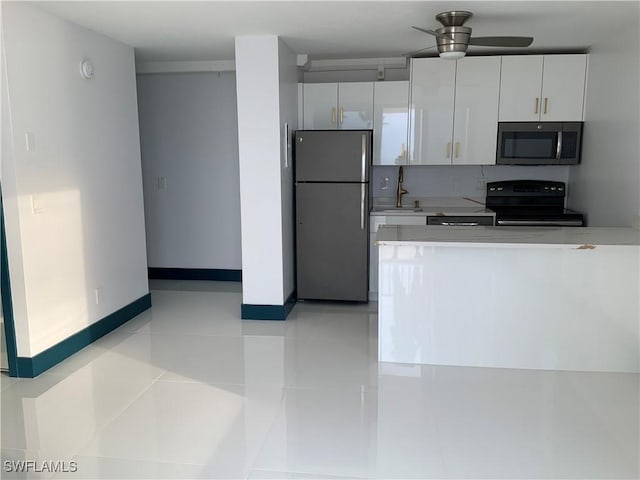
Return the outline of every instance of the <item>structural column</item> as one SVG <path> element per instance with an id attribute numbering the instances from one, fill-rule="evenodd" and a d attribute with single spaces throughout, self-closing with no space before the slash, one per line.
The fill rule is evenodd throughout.
<path id="1" fill-rule="evenodd" d="M 297 100 L 295 55 L 275 35 L 237 36 L 235 40 L 240 180 L 243 290 L 242 319 L 284 320 L 293 305 L 294 298 L 293 271 L 293 233 L 291 159 L 286 125 L 293 131 L 297 117 Z"/>

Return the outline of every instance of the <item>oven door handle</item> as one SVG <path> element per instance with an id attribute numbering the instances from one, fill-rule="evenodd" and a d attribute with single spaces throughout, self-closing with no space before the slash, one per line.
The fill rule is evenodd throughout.
<path id="1" fill-rule="evenodd" d="M 510 226 L 547 226 L 551 225 L 560 226 L 582 226 L 583 222 L 580 220 L 497 220 L 497 225 Z"/>
<path id="2" fill-rule="evenodd" d="M 445 226 L 477 226 L 481 225 L 477 222 L 452 222 L 444 221 L 440 223 L 440 225 Z"/>

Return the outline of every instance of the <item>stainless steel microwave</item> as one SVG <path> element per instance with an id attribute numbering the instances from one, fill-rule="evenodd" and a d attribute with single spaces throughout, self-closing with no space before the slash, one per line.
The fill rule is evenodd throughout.
<path id="1" fill-rule="evenodd" d="M 498 135 L 496 164 L 507 165 L 570 165 L 580 163 L 583 122 L 498 122 Z"/>

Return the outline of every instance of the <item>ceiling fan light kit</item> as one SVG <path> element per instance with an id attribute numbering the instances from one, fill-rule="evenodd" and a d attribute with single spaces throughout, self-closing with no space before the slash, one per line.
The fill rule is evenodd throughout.
<path id="1" fill-rule="evenodd" d="M 435 36 L 439 54 L 441 58 L 456 60 L 465 56 L 467 49 L 469 45 L 499 47 L 528 47 L 533 41 L 532 37 L 472 37 L 472 28 L 463 26 L 465 22 L 473 16 L 472 12 L 464 11 L 449 11 L 440 13 L 435 17 L 443 26 L 435 30 L 426 29 L 414 26 L 413 28 L 419 31 Z M 417 52 L 421 52 L 427 49 L 422 49 Z"/>
<path id="2" fill-rule="evenodd" d="M 446 52 L 443 52 L 439 53 L 439 56 L 444 59 L 455 60 L 457 60 L 464 57 L 466 53 L 465 51 L 450 51 Z"/>

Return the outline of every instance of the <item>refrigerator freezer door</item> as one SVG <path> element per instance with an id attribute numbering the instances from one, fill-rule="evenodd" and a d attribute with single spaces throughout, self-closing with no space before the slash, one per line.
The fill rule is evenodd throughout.
<path id="1" fill-rule="evenodd" d="M 368 185 L 362 184 L 324 183 L 326 184 L 307 183 L 296 185 L 297 203 L 297 235 L 296 239 L 297 255 L 297 290 L 298 298 L 307 299 L 368 301 Z"/>
<path id="2" fill-rule="evenodd" d="M 371 131 L 366 130 L 337 131 L 297 131 L 295 144 L 296 180 L 304 182 L 369 182 L 369 167 L 371 163 Z"/>

